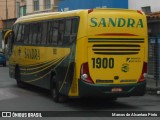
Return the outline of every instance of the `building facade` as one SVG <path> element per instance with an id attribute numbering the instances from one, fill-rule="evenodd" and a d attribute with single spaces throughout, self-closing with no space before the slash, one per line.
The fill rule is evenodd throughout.
<path id="1" fill-rule="evenodd" d="M 27 15 L 32 14 L 40 13 L 45 12 L 50 12 L 55 10 L 53 10 L 55 3 L 54 5 L 54 1 L 58 2 L 56 1 L 58 0 L 27 0 L 26 3 L 27 9 L 26 13 Z"/>
<path id="2" fill-rule="evenodd" d="M 129 9 L 133 9 L 142 10 L 147 13 L 151 12 L 155 12 L 160 11 L 160 0 L 128 0 L 128 5 Z"/>
<path id="3" fill-rule="evenodd" d="M 128 8 L 128 0 L 59 0 L 58 5 L 58 11 L 65 11 L 79 9 L 86 9 L 101 8 Z"/>
<path id="4" fill-rule="evenodd" d="M 11 1 L 7 0 L 6 1 L 2 0 L 4 1 L 1 0 L 0 3 L 0 15 L 1 23 L 0 21 L 1 25 L 0 24 L 1 28 L 2 29 L 7 29 L 11 27 L 9 26 L 11 21 L 15 18 L 16 18 L 16 0 L 9 0 Z M 3 25 L 3 28 L 2 27 Z"/>
<path id="5" fill-rule="evenodd" d="M 0 0 L 0 16 L 1 16 L 3 20 L 15 18 L 16 14 L 16 8 L 15 10 L 16 4 L 16 0 Z"/>
<path id="6" fill-rule="evenodd" d="M 16 4 L 17 8 L 16 6 L 17 19 L 18 18 L 26 15 L 26 1 L 28 0 L 17 0 Z"/>
<path id="7" fill-rule="evenodd" d="M 9 29 L 10 29 L 12 25 L 15 20 L 16 16 L 16 0 L 0 0 L 0 49 L 1 51 L 3 47 L 2 36 L 2 30 Z"/>
<path id="8" fill-rule="evenodd" d="M 5 33 L 1 31 L 6 31 L 7 29 L 11 29 L 13 25 L 17 18 L 21 17 L 22 16 L 26 15 L 26 0 L 0 0 L 0 49 L 3 49 L 4 47 L 4 45 L 2 40 L 3 34 L 1 33 Z"/>

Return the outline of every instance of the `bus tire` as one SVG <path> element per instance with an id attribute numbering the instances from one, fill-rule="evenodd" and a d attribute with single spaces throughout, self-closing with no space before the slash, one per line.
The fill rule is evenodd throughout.
<path id="1" fill-rule="evenodd" d="M 53 76 L 51 83 L 51 94 L 54 102 L 59 103 L 61 103 L 66 102 L 67 98 L 67 97 L 59 93 L 58 88 L 58 86 L 55 81 L 55 79 Z"/>
<path id="2" fill-rule="evenodd" d="M 117 97 L 110 97 L 112 98 L 107 98 L 108 101 L 116 101 L 117 99 Z"/>
<path id="3" fill-rule="evenodd" d="M 23 88 L 24 86 L 21 80 L 20 71 L 19 67 L 16 67 L 15 72 L 15 77 L 17 84 L 18 87 Z"/>
<path id="4" fill-rule="evenodd" d="M 3 67 L 6 67 L 6 62 L 4 62 L 3 65 Z"/>

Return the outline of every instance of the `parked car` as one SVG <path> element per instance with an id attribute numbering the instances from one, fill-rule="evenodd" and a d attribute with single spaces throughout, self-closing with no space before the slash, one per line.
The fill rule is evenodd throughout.
<path id="1" fill-rule="evenodd" d="M 6 58 L 4 53 L 2 52 L 0 52 L 0 65 L 6 66 Z"/>

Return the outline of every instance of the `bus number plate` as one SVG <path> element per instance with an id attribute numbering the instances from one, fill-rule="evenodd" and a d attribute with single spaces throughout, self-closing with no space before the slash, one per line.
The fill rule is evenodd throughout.
<path id="1" fill-rule="evenodd" d="M 122 92 L 122 88 L 112 88 L 112 92 Z"/>
<path id="2" fill-rule="evenodd" d="M 98 69 L 102 68 L 107 69 L 105 68 L 110 68 L 110 69 L 114 68 L 114 58 L 92 58 L 92 62 L 93 68 L 98 68 Z"/>

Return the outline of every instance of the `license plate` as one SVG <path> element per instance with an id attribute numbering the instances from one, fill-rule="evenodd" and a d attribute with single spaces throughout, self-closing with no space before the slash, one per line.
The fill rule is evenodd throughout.
<path id="1" fill-rule="evenodd" d="M 112 92 L 122 92 L 122 88 L 112 88 Z"/>

